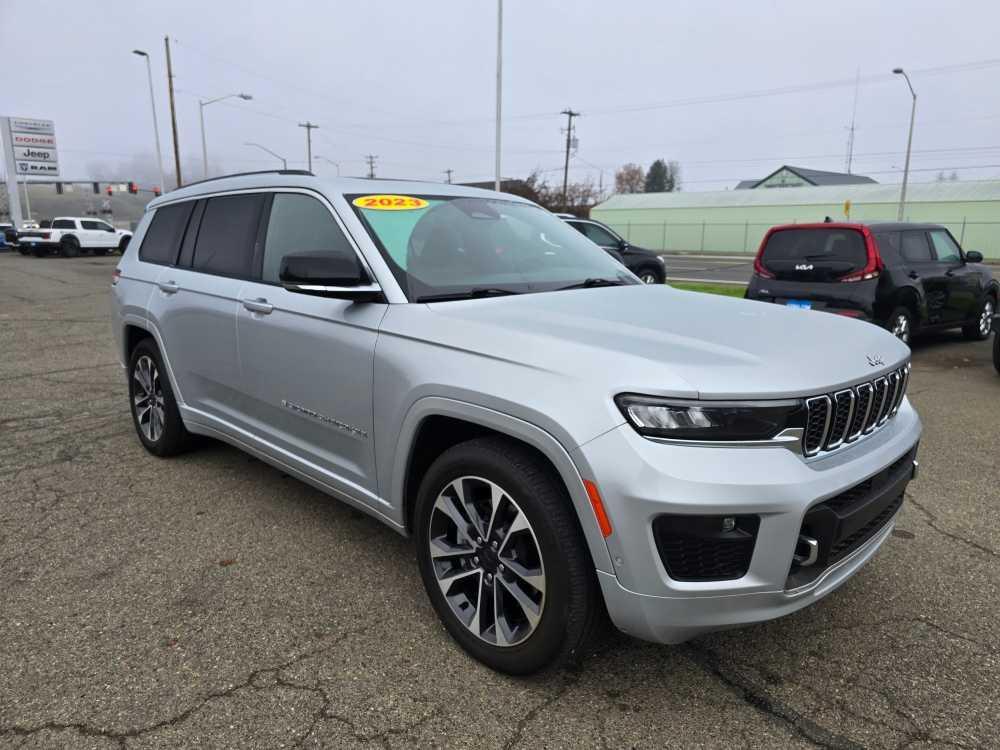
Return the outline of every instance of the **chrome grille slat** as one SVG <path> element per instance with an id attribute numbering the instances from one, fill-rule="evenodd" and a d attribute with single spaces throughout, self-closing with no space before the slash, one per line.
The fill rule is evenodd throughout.
<path id="1" fill-rule="evenodd" d="M 898 412 L 907 390 L 911 366 L 907 364 L 870 381 L 860 383 L 833 393 L 814 396 L 806 399 L 806 423 L 802 439 L 802 453 L 808 458 L 840 448 L 870 434 L 884 425 Z"/>

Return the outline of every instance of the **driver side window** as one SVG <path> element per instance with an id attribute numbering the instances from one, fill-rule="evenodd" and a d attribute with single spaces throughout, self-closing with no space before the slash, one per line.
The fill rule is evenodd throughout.
<path id="1" fill-rule="evenodd" d="M 583 234 L 599 246 L 617 248 L 620 242 L 608 231 L 593 224 L 585 223 L 580 225 L 583 231 Z"/>
<path id="2" fill-rule="evenodd" d="M 955 264 L 961 262 L 961 253 L 959 247 L 948 232 L 944 230 L 931 230 L 929 233 L 936 257 L 938 262 Z"/>
<path id="3" fill-rule="evenodd" d="M 328 209 L 320 201 L 306 195 L 293 193 L 276 193 L 274 197 L 267 229 L 263 258 L 262 281 L 266 283 L 278 284 L 281 260 L 288 254 L 317 253 L 355 258 L 355 252 Z"/>

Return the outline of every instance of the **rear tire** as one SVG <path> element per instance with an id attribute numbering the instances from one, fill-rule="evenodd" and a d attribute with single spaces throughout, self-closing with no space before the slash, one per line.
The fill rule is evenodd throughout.
<path id="1" fill-rule="evenodd" d="M 80 245 L 74 238 L 65 238 L 60 243 L 60 251 L 62 256 L 68 258 L 77 257 L 80 253 Z"/>
<path id="2" fill-rule="evenodd" d="M 35 246 L 31 251 L 34 256 L 38 258 L 46 257 L 50 252 L 48 248 Z"/>
<path id="3" fill-rule="evenodd" d="M 887 320 L 886 327 L 890 332 L 904 343 L 908 345 L 910 344 L 914 330 L 914 317 L 912 311 L 906 307 L 901 306 L 894 309 Z"/>
<path id="4" fill-rule="evenodd" d="M 448 632 L 468 654 L 497 671 L 520 675 L 532 673 L 547 666 L 579 661 L 602 620 L 604 610 L 592 563 L 565 487 L 549 465 L 527 447 L 501 436 L 475 439 L 452 447 L 436 459 L 422 480 L 414 512 L 414 530 L 419 568 L 428 596 Z M 463 487 L 460 497 L 455 487 Z"/>
<path id="5" fill-rule="evenodd" d="M 160 457 L 168 457 L 182 452 L 191 446 L 192 437 L 183 424 L 166 371 L 163 366 L 159 351 L 151 338 L 145 338 L 137 344 L 131 355 L 128 371 L 130 407 L 136 432 L 144 447 L 151 453 Z"/>
<path id="6" fill-rule="evenodd" d="M 996 310 L 996 300 L 992 297 L 988 295 L 978 310 L 975 320 L 962 327 L 962 332 L 966 339 L 974 341 L 982 341 L 987 339 L 993 326 L 993 316 Z"/>
<path id="7" fill-rule="evenodd" d="M 29 256 L 27 255 L 31 254 L 31 250 L 28 248 L 24 246 L 19 246 L 18 249 L 19 253 L 24 256 Z"/>

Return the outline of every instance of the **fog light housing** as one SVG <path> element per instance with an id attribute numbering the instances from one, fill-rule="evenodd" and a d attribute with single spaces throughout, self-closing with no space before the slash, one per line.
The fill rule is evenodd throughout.
<path id="1" fill-rule="evenodd" d="M 652 529 L 659 556 L 670 578 L 679 581 L 704 581 L 737 579 L 746 575 L 750 565 L 760 523 L 760 517 L 756 515 L 711 516 L 701 515 L 662 515 L 653 520 Z"/>

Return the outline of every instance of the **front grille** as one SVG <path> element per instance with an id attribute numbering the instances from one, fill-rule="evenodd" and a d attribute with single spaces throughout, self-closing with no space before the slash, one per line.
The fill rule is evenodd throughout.
<path id="1" fill-rule="evenodd" d="M 735 524 L 731 529 L 724 526 L 725 516 L 694 516 L 660 515 L 652 523 L 653 534 L 660 558 L 670 578 L 680 581 L 732 580 L 744 576 L 749 568 L 760 520 L 756 515 L 727 517 Z"/>
<path id="2" fill-rule="evenodd" d="M 871 381 L 858 384 L 832 394 L 826 394 L 806 399 L 807 416 L 802 442 L 803 453 L 808 457 L 836 449 L 874 431 L 885 424 L 897 412 L 905 394 L 911 365 L 907 364 L 883 376 Z"/>
<path id="3" fill-rule="evenodd" d="M 903 502 L 906 487 L 911 478 L 917 450 L 915 445 L 910 451 L 876 474 L 844 491 L 809 508 L 803 519 L 800 534 L 818 541 L 817 561 L 810 567 L 800 567 L 797 562 L 792 563 L 786 587 L 793 588 L 804 585 L 818 577 L 825 569 L 846 557 L 861 546 L 881 530 L 899 510 Z"/>

